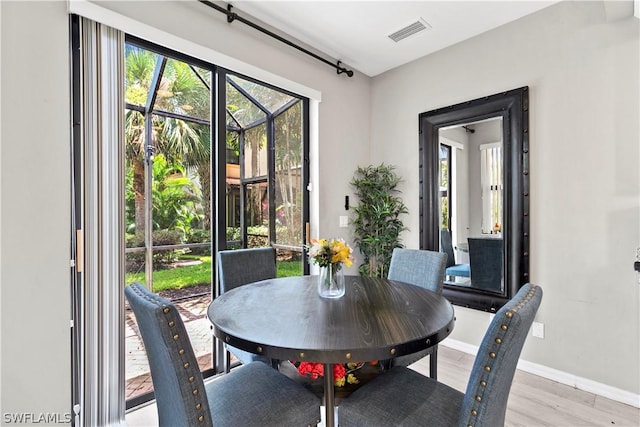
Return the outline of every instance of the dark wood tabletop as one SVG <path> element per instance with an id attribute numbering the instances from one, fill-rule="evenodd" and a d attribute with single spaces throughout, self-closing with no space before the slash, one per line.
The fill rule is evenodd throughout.
<path id="1" fill-rule="evenodd" d="M 437 344 L 450 334 L 454 326 L 454 313 L 452 305 L 443 297 L 420 287 L 390 280 L 356 276 L 346 276 L 346 294 L 339 299 L 323 299 L 317 293 L 317 276 L 300 276 L 294 277 L 273 279 L 242 286 L 227 292 L 215 299 L 207 309 L 215 336 L 235 347 L 276 359 L 328 363 L 343 363 L 360 361 L 381 360 L 412 353 Z"/>

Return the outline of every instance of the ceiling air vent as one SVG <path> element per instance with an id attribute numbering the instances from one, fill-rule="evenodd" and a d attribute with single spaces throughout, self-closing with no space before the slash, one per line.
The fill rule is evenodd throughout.
<path id="1" fill-rule="evenodd" d="M 393 33 L 387 36 L 396 43 L 408 37 L 427 29 L 430 29 L 431 27 L 424 19 L 420 18 L 420 19 Z"/>

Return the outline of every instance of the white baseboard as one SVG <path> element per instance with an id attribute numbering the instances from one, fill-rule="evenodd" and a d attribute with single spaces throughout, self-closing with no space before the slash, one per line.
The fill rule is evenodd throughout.
<path id="1" fill-rule="evenodd" d="M 517 368 L 523 371 L 585 391 L 625 404 L 638 408 L 640 408 L 640 395 L 588 379 L 555 369 L 521 359 L 519 360 Z M 476 356 L 478 350 L 478 346 L 451 339 L 448 339 L 438 344 L 444 346 Z"/>

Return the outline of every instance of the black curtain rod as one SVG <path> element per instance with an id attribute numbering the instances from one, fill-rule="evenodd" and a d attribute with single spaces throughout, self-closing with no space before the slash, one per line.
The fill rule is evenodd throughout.
<path id="1" fill-rule="evenodd" d="M 231 23 L 236 20 L 237 20 L 257 30 L 310 56 L 336 69 L 337 74 L 345 74 L 349 77 L 353 76 L 353 71 L 343 67 L 339 59 L 335 64 L 328 60 L 294 43 L 240 16 L 236 13 L 231 11 L 232 5 L 228 4 L 226 9 L 207 0 L 198 0 L 202 3 L 226 15 L 227 17 L 227 22 Z"/>

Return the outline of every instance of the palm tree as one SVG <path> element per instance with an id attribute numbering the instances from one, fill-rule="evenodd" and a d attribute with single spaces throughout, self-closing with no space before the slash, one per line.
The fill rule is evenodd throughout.
<path id="1" fill-rule="evenodd" d="M 162 111 L 176 115 L 198 117 L 204 120 L 209 120 L 209 108 L 210 92 L 196 72 L 196 68 L 179 61 L 165 58 L 150 51 L 128 45 L 126 55 L 126 87 L 125 98 L 127 103 L 139 108 L 127 110 L 125 123 L 127 164 L 133 169 L 133 189 L 135 196 L 135 228 L 136 234 L 144 233 L 145 215 L 144 203 L 145 185 L 144 164 L 146 144 L 145 115 L 152 120 L 151 145 L 156 153 L 162 153 L 170 162 L 181 162 L 187 167 L 195 168 L 203 185 L 203 199 L 207 201 L 210 197 L 209 163 L 210 159 L 209 125 L 195 123 L 189 120 L 163 116 L 152 113 Z M 149 105 L 150 93 L 154 72 L 164 67 L 153 105 Z M 205 222 L 210 222 L 210 212 L 209 203 L 205 202 L 203 206 L 206 215 Z M 198 70 L 204 80 L 210 77 L 210 72 Z"/>
<path id="2" fill-rule="evenodd" d="M 302 235 L 301 231 L 302 215 L 300 195 L 300 188 L 302 184 L 302 151 L 301 147 L 302 135 L 302 122 L 301 118 L 302 108 L 302 102 L 298 100 L 295 104 L 275 118 L 275 147 L 276 187 L 279 191 L 280 201 L 279 212 L 282 212 L 284 228 L 283 230 L 284 236 L 278 236 L 280 243 L 296 246 L 302 244 Z"/>
<path id="3" fill-rule="evenodd" d="M 145 132 L 145 118 L 141 112 L 134 110 L 127 110 L 125 117 L 125 155 L 127 166 L 133 168 L 133 188 L 135 200 L 135 230 L 136 234 L 144 233 L 145 215 L 144 204 L 145 192 L 144 181 L 145 183 L 144 162 L 146 141 Z M 127 45 L 126 58 L 126 64 L 125 99 L 127 103 L 144 107 L 146 102 L 158 56 L 152 52 Z"/>

